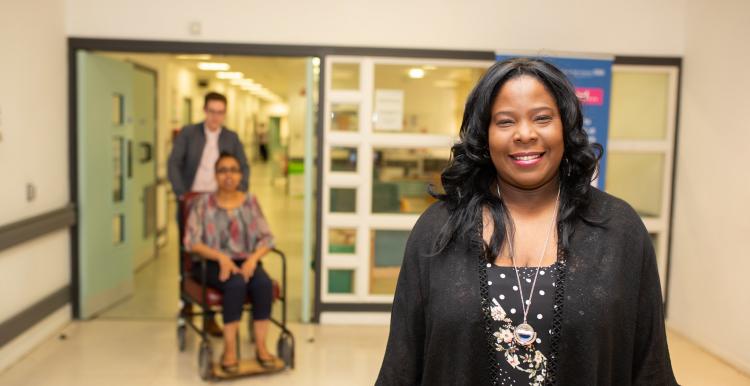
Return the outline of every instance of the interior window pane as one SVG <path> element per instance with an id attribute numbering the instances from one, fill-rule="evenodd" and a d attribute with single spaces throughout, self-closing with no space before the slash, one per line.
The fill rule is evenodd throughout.
<path id="1" fill-rule="evenodd" d="M 355 132 L 359 130 L 359 106 L 355 104 L 339 103 L 331 103 L 331 124 L 330 126 L 332 131 L 342 131 Z"/>
<path id="2" fill-rule="evenodd" d="M 124 217 L 121 213 L 113 217 L 112 228 L 112 239 L 113 245 L 118 245 L 124 243 Z"/>
<path id="3" fill-rule="evenodd" d="M 359 90 L 360 86 L 360 65 L 357 63 L 332 63 L 331 88 L 334 90 Z"/>
<path id="4" fill-rule="evenodd" d="M 354 293 L 354 271 L 350 269 L 329 269 L 328 274 L 328 293 L 335 294 L 350 294 Z"/>
<path id="5" fill-rule="evenodd" d="M 331 188 L 330 193 L 330 212 L 335 213 L 354 213 L 356 210 L 356 188 Z"/>
<path id="6" fill-rule="evenodd" d="M 331 171 L 336 172 L 357 172 L 357 148 L 351 147 L 331 147 Z"/>
<path id="7" fill-rule="evenodd" d="M 350 228 L 330 228 L 328 235 L 328 249 L 330 254 L 354 254 L 356 250 L 356 229 Z"/>
<path id="8" fill-rule="evenodd" d="M 123 159 L 123 149 L 124 139 L 121 137 L 112 137 L 112 155 L 113 165 L 112 163 L 113 171 L 113 198 L 114 202 L 121 202 L 124 197 L 123 184 L 124 186 L 124 174 L 125 163 Z"/>
<path id="9" fill-rule="evenodd" d="M 466 98 L 473 87 L 484 72 L 484 68 L 437 66 L 376 64 L 375 69 L 375 92 L 373 96 L 373 127 L 376 132 L 397 132 L 457 135 L 460 126 Z"/>
<path id="10" fill-rule="evenodd" d="M 661 198 L 663 185 L 664 167 L 664 155 L 657 153 L 641 153 L 609 152 L 607 162 L 606 191 L 629 202 L 642 217 L 657 217 L 661 212 L 662 203 Z"/>
<path id="11" fill-rule="evenodd" d="M 396 149 L 376 148 L 374 152 L 374 172 L 372 190 L 372 213 L 421 213 L 436 200 L 428 192 L 428 186 L 433 185 L 436 189 L 440 189 L 440 174 L 448 162 L 450 152 L 449 148 L 435 149 Z"/>
<path id="12" fill-rule="evenodd" d="M 114 94 L 112 98 L 112 123 L 116 126 L 121 126 L 124 122 L 124 112 L 123 114 L 124 106 L 124 96 L 120 94 Z"/>
<path id="13" fill-rule="evenodd" d="M 614 139 L 639 139 L 653 140 L 666 138 L 667 127 L 669 84 L 669 74 L 665 73 L 641 72 L 630 72 L 619 70 L 613 72 L 609 138 Z"/>
<path id="14" fill-rule="evenodd" d="M 407 240 L 409 236 L 410 232 L 401 230 L 373 230 L 371 234 L 372 246 L 371 250 L 370 279 L 370 293 L 379 295 L 386 294 L 394 294 L 398 275 L 400 269 Z"/>

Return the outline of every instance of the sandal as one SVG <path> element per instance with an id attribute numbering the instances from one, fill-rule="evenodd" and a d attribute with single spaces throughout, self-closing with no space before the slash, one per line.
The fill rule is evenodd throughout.
<path id="1" fill-rule="evenodd" d="M 265 369 L 272 369 L 276 367 L 276 357 L 275 357 L 271 355 L 271 357 L 267 359 L 262 359 L 257 351 L 256 352 L 256 359 L 259 364 Z"/>
<path id="2" fill-rule="evenodd" d="M 231 374 L 237 373 L 239 370 L 239 361 L 238 361 L 233 364 L 226 365 L 224 362 L 224 357 L 222 354 L 220 361 L 220 366 L 222 370 L 226 373 Z"/>

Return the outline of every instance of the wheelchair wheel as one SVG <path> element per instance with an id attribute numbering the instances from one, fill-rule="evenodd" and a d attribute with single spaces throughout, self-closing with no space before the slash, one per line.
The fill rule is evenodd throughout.
<path id="1" fill-rule="evenodd" d="M 204 380 L 208 380 L 212 379 L 213 373 L 212 365 L 213 355 L 210 343 L 207 341 L 203 341 L 201 344 L 198 357 L 199 373 L 200 377 Z"/>
<path id="2" fill-rule="evenodd" d="M 180 352 L 184 352 L 186 348 L 186 325 L 182 324 L 177 326 L 177 336 L 178 348 Z"/>
<path id="3" fill-rule="evenodd" d="M 287 368 L 294 368 L 294 341 L 292 336 L 286 332 L 282 332 L 278 340 L 277 345 L 277 355 L 285 364 Z"/>

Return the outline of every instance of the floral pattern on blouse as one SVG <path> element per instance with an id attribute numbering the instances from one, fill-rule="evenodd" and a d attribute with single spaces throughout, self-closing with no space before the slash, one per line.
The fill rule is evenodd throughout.
<path id="1" fill-rule="evenodd" d="M 533 343 L 527 346 L 517 344 L 514 338 L 515 327 L 502 306 L 498 303 L 496 299 L 493 299 L 493 304 L 490 309 L 492 319 L 500 323 L 500 328 L 493 335 L 495 338 L 495 350 L 503 353 L 508 364 L 515 369 L 528 373 L 530 385 L 535 386 L 542 386 L 547 376 L 547 359 L 541 351 L 536 350 Z"/>
<path id="2" fill-rule="evenodd" d="M 211 248 L 216 249 L 235 259 L 245 259 L 250 254 L 259 248 L 265 247 L 274 248 L 274 239 L 267 222 L 254 195 L 248 193 L 244 201 L 239 207 L 228 210 L 220 207 L 214 193 L 208 193 L 195 198 L 191 207 L 187 220 L 185 234 L 183 242 L 186 250 L 191 251 L 193 245 L 200 242 Z"/>

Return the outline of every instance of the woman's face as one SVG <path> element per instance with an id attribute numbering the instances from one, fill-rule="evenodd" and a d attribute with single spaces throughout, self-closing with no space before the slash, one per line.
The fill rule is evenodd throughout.
<path id="1" fill-rule="evenodd" d="M 216 173 L 215 173 L 219 190 L 228 192 L 237 190 L 242 178 L 242 171 L 238 162 L 238 161 L 230 157 L 225 157 L 219 161 L 216 167 Z"/>
<path id="2" fill-rule="evenodd" d="M 563 127 L 557 105 L 554 98 L 539 80 L 531 76 L 523 75 L 507 81 L 500 89 L 493 103 L 488 138 L 490 155 L 501 183 L 525 190 L 536 189 L 551 181 L 557 176 L 560 163 L 564 152 Z"/>

